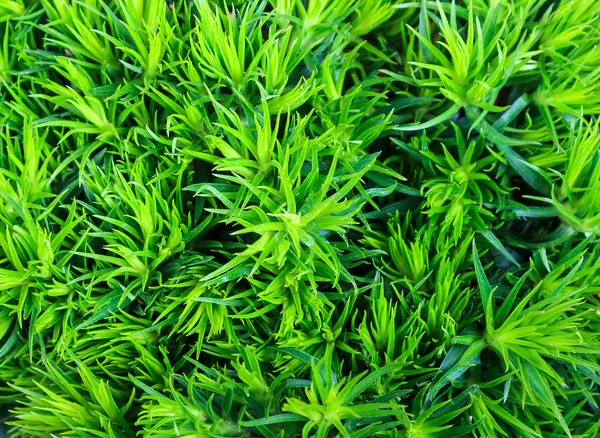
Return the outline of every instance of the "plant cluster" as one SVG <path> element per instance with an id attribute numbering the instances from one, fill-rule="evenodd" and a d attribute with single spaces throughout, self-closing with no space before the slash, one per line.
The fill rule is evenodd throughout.
<path id="1" fill-rule="evenodd" d="M 165 0 L 3 0 L 0 5 L 0 412 L 7 436 L 116 438 L 207 437 L 325 438 L 600 437 L 600 2 L 593 0 Z"/>

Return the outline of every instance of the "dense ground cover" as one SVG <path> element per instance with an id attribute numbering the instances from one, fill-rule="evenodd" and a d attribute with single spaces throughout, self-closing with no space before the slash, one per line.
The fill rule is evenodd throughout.
<path id="1" fill-rule="evenodd" d="M 593 0 L 470 0 L 458 1 L 346 0 L 196 1 L 128 0 L 2 0 L 0 8 L 0 397 L 7 434 L 17 437 L 421 437 L 596 437 L 600 432 L 599 258 L 600 194 L 600 2 Z"/>

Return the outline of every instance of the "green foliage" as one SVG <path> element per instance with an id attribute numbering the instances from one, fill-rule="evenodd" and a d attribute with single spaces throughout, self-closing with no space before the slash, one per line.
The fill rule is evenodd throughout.
<path id="1" fill-rule="evenodd" d="M 593 0 L 327 0 L 175 1 L 149 0 L 4 0 L 0 10 L 0 436 L 23 437 L 316 437 L 320 438 L 591 437 L 600 435 L 600 118 L 600 3 Z"/>

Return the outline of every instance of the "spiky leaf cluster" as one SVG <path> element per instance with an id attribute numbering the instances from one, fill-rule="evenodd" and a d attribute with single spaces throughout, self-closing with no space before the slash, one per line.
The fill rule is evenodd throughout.
<path id="1" fill-rule="evenodd" d="M 253 0 L 249 1 L 79 0 L 4 0 L 0 6 L 0 401 L 3 432 L 12 437 L 293 437 L 344 438 L 543 437 L 591 437 L 600 434 L 600 305 L 600 4 L 594 0 Z"/>

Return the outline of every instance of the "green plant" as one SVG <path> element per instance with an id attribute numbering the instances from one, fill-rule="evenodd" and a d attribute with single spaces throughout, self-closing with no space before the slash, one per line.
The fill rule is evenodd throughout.
<path id="1" fill-rule="evenodd" d="M 600 240 L 600 132 L 600 5 L 592 0 L 218 0 L 14 0 L 0 4 L 0 434 L 15 437 L 315 437 L 322 438 L 591 437 L 600 435 Z"/>

